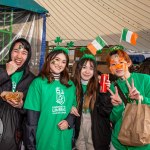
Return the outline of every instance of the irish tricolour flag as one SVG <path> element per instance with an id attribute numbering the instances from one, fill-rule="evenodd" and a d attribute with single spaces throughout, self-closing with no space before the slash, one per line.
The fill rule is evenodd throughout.
<path id="1" fill-rule="evenodd" d="M 124 28 L 122 31 L 121 39 L 124 41 L 131 43 L 132 45 L 136 45 L 136 41 L 138 37 L 137 33 L 135 33 L 131 31 L 127 30 L 129 29 Z"/>
<path id="2" fill-rule="evenodd" d="M 102 49 L 105 45 L 107 45 L 105 41 L 99 36 L 97 37 L 96 38 L 96 39 L 89 44 L 88 43 L 87 47 L 93 55 L 95 55 L 97 51 Z"/>

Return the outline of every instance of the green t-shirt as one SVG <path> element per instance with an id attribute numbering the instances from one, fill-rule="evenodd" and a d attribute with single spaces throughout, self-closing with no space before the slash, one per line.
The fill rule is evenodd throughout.
<path id="1" fill-rule="evenodd" d="M 118 150 L 137 150 L 142 150 L 142 149 L 146 150 L 150 150 L 150 144 L 148 145 L 136 147 L 126 146 L 122 145 L 118 140 L 118 134 L 119 134 L 122 122 L 123 114 L 125 108 L 124 103 L 120 104 L 122 105 L 114 106 L 110 116 L 110 120 L 115 124 L 114 129 L 112 133 L 112 143 L 114 147 Z M 128 79 L 127 79 L 131 86 L 132 80 L 133 78 L 134 82 L 134 85 L 143 97 L 143 99 L 142 103 L 145 104 L 150 105 L 150 76 L 145 74 L 133 73 L 132 73 Z M 122 91 L 125 95 L 129 103 L 130 102 L 131 104 L 132 100 L 128 98 L 128 88 L 125 80 L 118 79 L 117 82 Z M 111 88 L 111 89 L 114 93 L 114 86 L 112 83 Z"/>
<path id="2" fill-rule="evenodd" d="M 72 86 L 68 88 L 60 83 L 60 81 L 56 80 L 49 84 L 47 81 L 47 79 L 43 79 L 39 77 L 34 80 L 30 86 L 27 96 L 25 101 L 24 108 L 31 110 L 39 111 L 40 112 L 40 116 L 37 129 L 36 136 L 36 146 L 37 150 L 71 150 L 72 145 L 71 143 L 73 131 L 72 129 L 62 130 L 61 131 L 58 127 L 58 123 L 66 118 L 70 111 L 74 103 L 76 105 L 75 87 L 72 81 L 68 81 Z"/>
<path id="3" fill-rule="evenodd" d="M 11 78 L 12 82 L 12 92 L 15 92 L 16 91 L 16 87 L 19 81 L 20 81 L 23 74 L 23 71 L 19 71 L 21 72 L 14 72 L 16 73 L 12 74 Z"/>

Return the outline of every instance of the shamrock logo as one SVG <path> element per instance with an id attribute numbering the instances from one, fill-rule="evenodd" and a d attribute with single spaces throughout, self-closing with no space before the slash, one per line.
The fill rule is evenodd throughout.
<path id="1" fill-rule="evenodd" d="M 85 47 L 81 47 L 80 49 L 80 53 L 81 51 L 84 55 L 86 53 L 84 52 L 88 49 Z"/>
<path id="2" fill-rule="evenodd" d="M 120 50 L 124 50 L 125 48 L 121 45 L 116 45 L 114 46 L 113 46 L 109 48 L 111 50 L 109 51 Z"/>
<path id="3" fill-rule="evenodd" d="M 67 47 L 69 48 L 74 46 L 74 42 L 73 41 L 69 41 L 71 42 L 67 43 Z"/>
<path id="4" fill-rule="evenodd" d="M 95 53 L 97 54 L 101 54 L 102 52 L 102 50 L 99 50 Z"/>
<path id="5" fill-rule="evenodd" d="M 55 37 L 57 38 L 53 41 L 58 45 L 60 44 L 58 43 L 62 43 L 62 39 L 59 37 Z"/>

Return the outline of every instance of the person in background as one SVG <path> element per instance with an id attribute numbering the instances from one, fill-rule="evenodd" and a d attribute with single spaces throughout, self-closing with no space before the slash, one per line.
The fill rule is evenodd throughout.
<path id="1" fill-rule="evenodd" d="M 28 64 L 30 60 L 31 56 L 31 47 L 29 43 L 26 39 L 20 38 L 13 42 L 10 48 L 9 55 L 9 60 L 5 65 L 1 65 L 0 68 L 0 93 L 5 92 L 3 91 L 15 92 L 17 91 L 22 93 L 23 95 L 18 102 L 10 100 L 11 99 L 2 99 L 0 96 L 0 110 L 1 128 L 1 130 L 3 126 L 3 132 L 1 133 L 0 144 L 0 149 L 3 150 L 19 150 L 21 146 L 22 136 L 22 125 L 24 116 L 23 113 L 23 109 L 22 109 L 28 88 L 35 76 L 30 72 Z"/>
<path id="2" fill-rule="evenodd" d="M 138 72 L 141 73 L 150 75 L 150 57 L 148 58 L 146 58 L 139 66 Z"/>
<path id="3" fill-rule="evenodd" d="M 142 104 L 145 104 L 150 105 L 150 76 L 145 74 L 135 73 L 136 72 L 131 73 L 129 72 L 129 68 L 132 64 L 132 62 L 130 58 L 126 52 L 122 50 L 115 50 L 111 52 L 110 52 L 107 58 L 107 62 L 110 69 L 111 73 L 117 76 L 118 78 L 116 82 L 124 94 L 127 99 L 128 103 L 132 103 L 135 99 L 138 103 L 138 100 L 142 100 Z M 114 83 L 112 83 L 110 87 L 110 89 L 108 89 L 111 94 L 111 101 L 113 105 L 113 107 L 112 111 L 110 115 L 110 119 L 114 126 L 112 134 L 111 142 L 111 150 L 127 150 L 125 149 L 132 150 L 140 150 L 145 149 L 143 150 L 148 150 L 150 149 L 150 145 L 138 146 L 126 146 L 121 144 L 118 139 L 118 135 L 120 131 L 121 125 L 122 123 L 123 113 L 125 109 L 125 105 L 123 101 L 118 94 L 118 90 Z"/>
<path id="4" fill-rule="evenodd" d="M 76 102 L 75 87 L 72 81 L 69 80 L 68 67 L 69 60 L 68 53 L 69 49 L 62 47 L 57 47 L 50 52 L 46 58 L 45 62 L 39 77 L 34 80 L 30 86 L 25 102 L 24 107 L 27 111 L 27 120 L 25 129 L 26 133 L 26 140 L 25 145 L 28 150 L 72 150 L 72 138 L 73 130 L 69 126 L 68 122 L 65 119 L 68 115 L 71 110 L 72 106 L 76 106 Z"/>
<path id="5" fill-rule="evenodd" d="M 109 150 L 110 141 L 111 135 L 111 128 L 109 118 L 112 108 L 112 106 L 109 92 L 105 93 L 100 93 L 99 83 L 98 78 L 96 61 L 94 56 L 89 54 L 84 54 L 82 58 L 77 62 L 77 65 L 74 76 L 74 81 L 76 88 L 77 101 L 78 105 L 78 111 L 77 109 L 73 107 L 71 111 L 71 115 L 73 114 L 77 116 L 75 122 L 75 129 L 76 149 L 81 150 Z M 70 126 L 72 127 L 73 121 L 68 116 L 67 121 L 68 121 Z M 110 81 L 107 81 L 108 86 L 110 85 Z"/>

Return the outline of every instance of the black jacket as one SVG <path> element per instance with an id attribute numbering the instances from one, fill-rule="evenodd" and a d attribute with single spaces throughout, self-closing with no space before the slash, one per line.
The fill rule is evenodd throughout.
<path id="1" fill-rule="evenodd" d="M 25 149 L 28 150 L 36 150 L 36 132 L 39 119 L 40 116 L 40 112 L 38 111 L 28 110 L 27 108 L 26 112 L 27 116 L 25 123 L 24 130 L 23 128 L 24 132 L 24 141 Z"/>
<path id="2" fill-rule="evenodd" d="M 108 150 L 111 148 L 109 148 L 111 137 L 111 129 L 109 117 L 113 107 L 111 103 L 110 94 L 108 93 L 99 93 L 97 97 L 97 99 L 94 108 L 93 112 L 91 113 L 92 123 L 92 137 L 95 150 Z"/>
<path id="3" fill-rule="evenodd" d="M 95 150 L 107 150 L 111 149 L 109 148 L 111 137 L 111 128 L 109 118 L 111 112 L 113 107 L 111 103 L 110 94 L 108 93 L 99 93 L 98 91 L 97 97 L 93 111 L 91 113 L 92 129 L 92 135 L 93 143 Z M 83 100 L 82 100 L 79 107 L 79 111 L 80 117 L 76 117 L 75 120 L 75 139 L 77 139 L 79 134 L 81 121 L 82 112 Z M 69 115 L 66 119 L 71 127 L 73 127 L 74 120 L 74 116 L 73 115 Z"/>
<path id="4" fill-rule="evenodd" d="M 15 108 L 10 105 L 6 102 L 1 99 L 3 98 L 0 98 L 0 116 L 2 120 L 4 128 L 2 136 L 2 140 L 0 142 L 0 150 L 18 150 L 19 148 L 21 137 L 22 124 L 24 116 L 24 111 L 23 109 Z M 23 92 L 24 96 L 23 99 L 24 101 L 30 84 L 34 78 L 35 76 L 30 72 L 28 67 L 26 67 L 24 71 L 24 73 L 21 79 L 17 85 L 16 90 L 16 91 Z M 5 69 L 5 66 L 0 66 L 0 93 L 2 93 L 4 91 L 12 91 L 12 84 L 10 76 L 9 77 Z"/>

